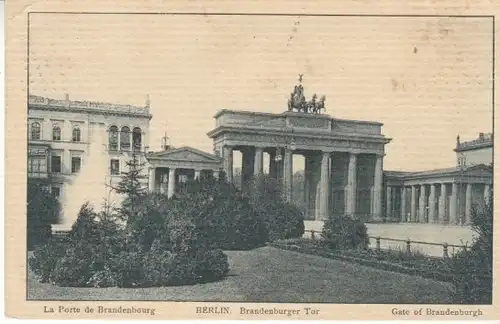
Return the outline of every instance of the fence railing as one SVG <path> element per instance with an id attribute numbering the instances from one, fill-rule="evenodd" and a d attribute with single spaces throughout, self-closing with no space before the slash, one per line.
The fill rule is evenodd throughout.
<path id="1" fill-rule="evenodd" d="M 459 250 L 466 250 L 467 247 L 464 245 L 459 245 L 449 244 L 445 242 L 443 243 L 426 242 L 422 241 L 416 241 L 408 239 L 399 239 L 391 238 L 376 236 L 369 236 L 368 235 L 369 239 L 374 239 L 376 243 L 375 248 L 378 252 L 382 250 L 381 245 L 381 241 L 396 242 L 405 243 L 406 248 L 405 249 L 406 253 L 411 254 L 412 252 L 412 244 L 416 244 L 432 246 L 441 246 L 443 251 L 442 258 L 449 258 L 449 251 L 451 247 L 453 254 L 456 248 Z M 318 240 L 323 239 L 321 235 L 322 231 L 312 230 L 305 230 L 305 233 L 311 233 L 311 240 Z"/>

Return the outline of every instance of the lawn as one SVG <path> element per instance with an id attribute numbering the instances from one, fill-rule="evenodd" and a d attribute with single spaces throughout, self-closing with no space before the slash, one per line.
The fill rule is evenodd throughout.
<path id="1" fill-rule="evenodd" d="M 227 251 L 231 270 L 227 278 L 218 282 L 190 286 L 129 289 L 119 288 L 66 288 L 36 282 L 30 273 L 28 280 L 28 300 L 146 300 L 183 301 L 220 301 L 237 302 L 241 301 L 262 302 L 342 303 L 451 303 L 452 285 L 418 277 L 379 270 L 351 263 L 267 247 L 248 251 Z"/>

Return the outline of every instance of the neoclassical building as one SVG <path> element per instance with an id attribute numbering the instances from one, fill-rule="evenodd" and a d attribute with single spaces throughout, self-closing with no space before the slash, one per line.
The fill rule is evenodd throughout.
<path id="1" fill-rule="evenodd" d="M 115 183 L 120 179 L 121 171 L 125 171 L 125 162 L 131 158 L 132 152 L 143 152 L 147 151 L 149 139 L 149 126 L 152 116 L 149 111 L 149 99 L 144 106 L 138 106 L 86 101 L 72 101 L 67 94 L 64 100 L 60 100 L 38 96 L 30 95 L 28 103 L 28 180 L 44 183 L 56 197 L 63 199 L 66 184 L 70 184 L 77 177 L 85 163 L 92 143 L 100 142 L 104 145 L 101 149 L 105 156 L 105 161 L 108 172 L 104 175 L 95 175 L 107 177 L 111 183 Z"/>
<path id="2" fill-rule="evenodd" d="M 331 215 L 349 214 L 376 220 L 382 219 L 383 171 L 384 146 L 391 141 L 382 134 L 382 124 L 377 122 L 337 119 L 325 114 L 309 113 L 290 111 L 278 114 L 225 110 L 221 110 L 215 116 L 216 127 L 207 134 L 213 140 L 215 153 L 223 158 L 225 172 L 230 181 L 233 176 L 233 151 L 242 152 L 242 179 L 243 184 L 252 177 L 263 173 L 263 154 L 269 154 L 269 174 L 281 182 L 287 199 L 291 200 L 293 161 L 293 154 L 303 155 L 305 159 L 305 180 L 304 188 L 306 203 L 310 215 L 314 215 L 316 220 L 325 220 Z"/>
<path id="3" fill-rule="evenodd" d="M 158 152 L 148 152 L 147 157 L 149 168 L 149 176 L 148 183 L 150 192 L 158 192 L 166 194 L 170 197 L 175 193 L 178 184 L 195 179 L 202 179 L 206 177 L 218 177 L 219 171 L 222 167 L 222 161 L 220 157 L 191 147 L 172 148 L 166 144 L 166 137 L 164 140 L 163 150 Z"/>
<path id="4" fill-rule="evenodd" d="M 435 223 L 455 225 L 466 225 L 470 223 L 471 211 L 475 204 L 481 204 L 490 199 L 493 178 L 492 161 L 493 138 L 492 134 L 480 133 L 477 139 L 461 142 L 458 136 L 455 150 L 457 158 L 457 165 L 449 168 L 414 172 L 384 171 L 385 195 L 385 216 L 387 221 L 398 222 Z"/>

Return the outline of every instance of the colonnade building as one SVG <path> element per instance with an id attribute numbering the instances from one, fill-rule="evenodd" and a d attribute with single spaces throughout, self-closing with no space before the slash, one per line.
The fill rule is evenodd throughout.
<path id="1" fill-rule="evenodd" d="M 419 172 L 384 171 L 385 197 L 385 213 L 386 221 L 399 222 L 436 223 L 454 225 L 468 225 L 471 221 L 471 213 L 474 206 L 488 203 L 492 193 L 493 172 L 492 167 L 493 151 L 493 134 L 480 133 L 477 139 L 461 142 L 458 136 L 455 150 L 457 158 L 457 165 L 453 167 Z"/>

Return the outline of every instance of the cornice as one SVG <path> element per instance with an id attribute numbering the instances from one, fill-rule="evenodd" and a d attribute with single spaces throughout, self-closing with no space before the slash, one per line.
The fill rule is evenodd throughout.
<path id="1" fill-rule="evenodd" d="M 30 103 L 28 107 L 29 110 L 35 110 L 54 111 L 67 112 L 80 113 L 100 115 L 111 116 L 117 116 L 130 117 L 143 118 L 151 120 L 153 115 L 149 113 L 131 112 L 112 110 L 93 109 L 93 108 L 58 106 L 51 106 L 43 104 Z"/>
<path id="2" fill-rule="evenodd" d="M 388 138 L 383 135 L 371 135 L 351 133 L 318 132 L 313 133 L 299 130 L 289 131 L 285 131 L 277 129 L 266 129 L 254 127 L 220 126 L 207 133 L 207 137 L 213 138 L 225 133 L 229 132 L 248 135 L 261 135 L 278 136 L 301 137 L 314 139 L 335 140 L 339 140 L 360 141 L 381 143 L 388 144 L 393 138 Z"/>

